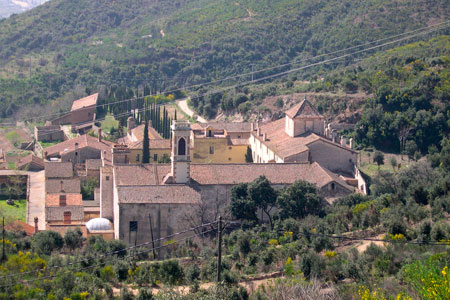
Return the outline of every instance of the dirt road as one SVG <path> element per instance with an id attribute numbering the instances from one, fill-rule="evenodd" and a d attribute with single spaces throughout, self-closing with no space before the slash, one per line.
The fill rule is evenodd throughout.
<path id="1" fill-rule="evenodd" d="M 192 118 L 194 118 L 195 112 L 190 109 L 187 102 L 189 98 L 185 98 L 177 101 L 177 104 L 182 111 Z M 197 116 L 196 121 L 197 121 L 201 123 L 207 123 L 207 120 L 200 116 Z"/>

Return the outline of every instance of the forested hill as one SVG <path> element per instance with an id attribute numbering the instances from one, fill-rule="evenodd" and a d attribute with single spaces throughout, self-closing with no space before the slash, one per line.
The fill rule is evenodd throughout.
<path id="1" fill-rule="evenodd" d="M 0 118 L 9 117 L 29 103 L 42 107 L 51 100 L 62 99 L 70 90 L 98 90 L 98 86 L 123 85 L 134 88 L 144 84 L 157 85 L 159 89 L 167 89 L 201 82 L 250 71 L 253 63 L 256 69 L 277 65 L 396 34 L 446 20 L 450 14 L 450 8 L 445 1 L 434 0 L 424 1 L 411 0 L 399 1 L 378 0 L 374 1 L 309 0 L 180 0 L 166 1 L 144 0 L 112 1 L 104 0 L 52 0 L 30 11 L 0 21 Z"/>

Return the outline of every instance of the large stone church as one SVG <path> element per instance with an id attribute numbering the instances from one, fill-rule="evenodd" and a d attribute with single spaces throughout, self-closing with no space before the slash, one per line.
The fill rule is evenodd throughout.
<path id="1" fill-rule="evenodd" d="M 311 143 L 303 143 L 301 151 L 293 150 L 302 159 L 289 159 L 291 155 L 283 156 L 278 150 L 282 141 L 278 141 L 273 128 L 278 128 L 280 121 L 253 129 L 251 137 L 253 154 L 259 163 L 247 164 L 204 164 L 191 162 L 191 148 L 190 144 L 191 128 L 189 122 L 174 121 L 172 125 L 171 152 L 171 164 L 128 164 L 130 150 L 124 145 L 117 145 L 112 150 L 112 163 L 104 162 L 100 171 L 100 209 L 101 217 L 109 219 L 113 224 L 115 238 L 127 241 L 131 244 L 149 242 L 151 229 L 155 239 L 216 219 L 218 215 L 227 216 L 231 188 L 238 183 L 250 182 L 262 175 L 266 176 L 276 189 L 289 185 L 298 180 L 305 180 L 316 185 L 321 195 L 330 203 L 337 198 L 354 192 L 357 188 L 345 177 L 321 164 L 322 163 L 335 169 L 338 164 L 328 164 L 326 159 L 318 158 L 319 154 L 331 151 L 328 155 L 336 156 L 332 151 L 342 151 L 342 161 L 347 160 L 342 166 L 343 171 L 351 171 L 350 163 L 356 162 L 356 152 L 347 147 L 329 141 L 323 136 L 324 132 L 322 119 L 312 115 L 312 123 L 308 120 L 302 125 L 300 116 L 305 116 L 306 109 L 302 106 L 286 122 L 287 128 L 291 128 L 291 136 L 288 131 L 282 138 L 287 140 L 289 150 L 300 143 L 296 139 L 312 139 L 301 135 L 305 133 L 317 135 Z M 270 149 L 273 154 L 271 159 L 265 158 Z"/>

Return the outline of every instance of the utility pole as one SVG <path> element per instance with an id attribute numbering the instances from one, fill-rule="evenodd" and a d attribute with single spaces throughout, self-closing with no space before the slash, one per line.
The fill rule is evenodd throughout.
<path id="1" fill-rule="evenodd" d="M 152 225 L 152 221 L 151 216 L 149 213 L 149 218 L 150 228 L 152 244 L 152 250 L 154 259 L 156 259 L 157 258 L 155 248 L 153 232 Z"/>
<path id="2" fill-rule="evenodd" d="M 251 67 L 252 67 L 251 76 L 251 80 L 253 83 L 254 79 L 254 64 L 252 64 Z"/>
<path id="3" fill-rule="evenodd" d="M 6 261 L 5 248 L 5 219 L 3 216 L 2 227 L 2 262 Z"/>
<path id="4" fill-rule="evenodd" d="M 217 269 L 217 282 L 219 282 L 220 284 L 221 278 L 221 268 L 222 244 L 222 218 L 223 217 L 219 216 L 218 225 L 218 250 Z"/>

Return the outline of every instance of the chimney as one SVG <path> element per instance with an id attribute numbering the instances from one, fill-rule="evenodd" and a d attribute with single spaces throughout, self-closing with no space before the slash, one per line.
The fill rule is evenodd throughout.
<path id="1" fill-rule="evenodd" d="M 254 124 L 252 121 L 251 126 L 251 132 L 255 131 L 254 130 Z"/>
<path id="2" fill-rule="evenodd" d="M 349 141 L 349 146 L 352 150 L 353 148 L 353 138 L 350 138 Z"/>
<path id="3" fill-rule="evenodd" d="M 266 141 L 267 139 L 267 133 L 264 133 L 263 136 L 263 141 Z"/>
<path id="4" fill-rule="evenodd" d="M 35 226 L 34 227 L 34 233 L 37 234 L 39 230 L 38 229 L 38 219 L 36 216 L 34 219 Z"/>
<path id="5" fill-rule="evenodd" d="M 98 142 L 102 142 L 102 130 L 100 127 L 98 130 Z"/>
<path id="6" fill-rule="evenodd" d="M 260 133 L 260 129 L 261 128 L 257 127 L 257 135 L 259 138 L 261 131 Z"/>

